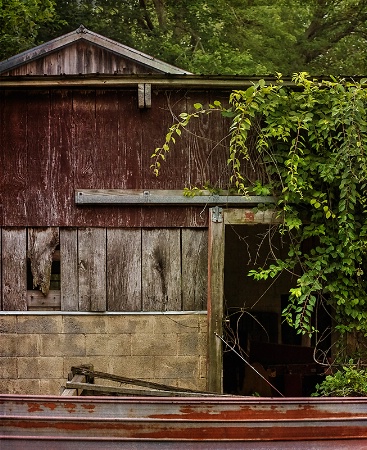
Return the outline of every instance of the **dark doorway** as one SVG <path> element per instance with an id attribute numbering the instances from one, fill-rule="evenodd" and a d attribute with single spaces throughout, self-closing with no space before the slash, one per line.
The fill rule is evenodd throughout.
<path id="1" fill-rule="evenodd" d="M 319 374 L 323 372 L 323 368 L 314 362 L 314 349 L 308 337 L 303 337 L 282 321 L 282 312 L 287 302 L 289 289 L 296 285 L 297 276 L 284 272 L 276 277 L 263 281 L 256 281 L 247 275 L 249 271 L 266 266 L 287 255 L 289 245 L 289 241 L 280 234 L 276 225 L 255 224 L 251 225 L 225 225 L 224 283 L 225 335 L 227 341 L 250 364 L 263 376 L 261 377 L 225 344 L 223 350 L 223 389 L 225 393 L 248 395 L 279 396 L 278 390 L 285 396 L 307 396 L 313 392 L 315 384 L 321 381 Z M 330 322 L 323 314 L 324 326 L 329 326 Z"/>

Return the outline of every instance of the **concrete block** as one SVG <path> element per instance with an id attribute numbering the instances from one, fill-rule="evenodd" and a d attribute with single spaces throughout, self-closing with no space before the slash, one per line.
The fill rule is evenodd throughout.
<path id="1" fill-rule="evenodd" d="M 175 358 L 163 357 L 155 357 L 154 378 L 166 378 L 168 379 L 173 378 L 182 379 L 186 378 L 190 379 L 194 379 L 198 378 L 199 370 L 199 358 L 196 356 L 180 356 Z"/>
<path id="2" fill-rule="evenodd" d="M 198 338 L 198 354 L 201 355 L 207 355 L 208 347 L 208 336 L 206 332 L 204 333 L 199 333 Z"/>
<path id="3" fill-rule="evenodd" d="M 198 333 L 193 333 L 191 334 L 185 333 L 183 334 L 179 334 L 178 337 L 178 355 L 181 356 L 194 356 L 199 354 L 199 337 Z"/>
<path id="4" fill-rule="evenodd" d="M 94 315 L 83 315 L 77 316 L 71 315 L 73 316 L 63 316 L 63 333 L 67 334 L 94 333 L 106 333 L 106 321 L 107 317 L 98 316 Z"/>
<path id="5" fill-rule="evenodd" d="M 86 355 L 91 356 L 97 355 L 104 356 L 109 356 L 114 357 L 126 355 L 128 356 L 131 355 L 131 334 L 112 334 L 114 335 L 104 334 L 100 335 L 96 334 L 86 334 Z"/>
<path id="6" fill-rule="evenodd" d="M 111 334 L 153 334 L 154 328 L 154 316 L 148 315 L 139 314 L 133 315 L 124 315 L 123 313 L 120 315 L 108 316 L 107 321 L 107 332 Z"/>
<path id="7" fill-rule="evenodd" d="M 0 364 L 0 379 L 10 379 L 17 378 L 17 358 L 13 357 L 1 357 Z"/>
<path id="8" fill-rule="evenodd" d="M 154 334 L 154 335 L 137 334 L 132 336 L 131 345 L 132 356 L 138 356 L 140 355 L 145 356 L 155 355 L 164 356 L 173 356 L 177 355 L 177 334 Z"/>
<path id="9" fill-rule="evenodd" d="M 125 357 L 119 357 L 111 358 L 108 371 L 113 374 L 130 378 L 145 379 L 150 378 L 154 378 L 154 374 L 155 360 L 154 356 L 130 356 Z"/>
<path id="10" fill-rule="evenodd" d="M 63 358 L 59 357 L 18 357 L 18 378 L 23 379 L 42 379 L 63 378 Z"/>
<path id="11" fill-rule="evenodd" d="M 11 380 L 0 380 L 0 394 L 9 394 L 32 395 L 41 395 L 40 388 L 40 384 L 39 380 L 31 379 L 23 379 L 21 380 L 15 379 Z"/>
<path id="12" fill-rule="evenodd" d="M 85 356 L 86 352 L 85 343 L 85 334 L 46 334 L 40 336 L 41 346 L 41 356 Z"/>
<path id="13" fill-rule="evenodd" d="M 39 385 L 40 394 L 45 395 L 60 395 L 62 392 L 64 387 L 67 380 L 66 378 L 60 378 L 58 379 L 54 379 L 40 380 Z"/>
<path id="14" fill-rule="evenodd" d="M 207 357 L 205 356 L 200 356 L 199 363 L 199 377 L 206 380 L 207 378 Z"/>
<path id="15" fill-rule="evenodd" d="M 207 333 L 208 327 L 208 315 L 206 314 L 200 314 L 199 316 L 198 314 L 199 329 L 200 333 Z"/>
<path id="16" fill-rule="evenodd" d="M 17 330 L 18 334 L 24 334 L 37 333 L 41 334 L 54 333 L 62 333 L 62 316 L 36 315 L 38 316 L 17 316 Z"/>
<path id="17" fill-rule="evenodd" d="M 3 315 L 5 316 L 0 315 L 0 333 L 15 333 L 17 328 L 16 325 L 16 316 L 14 315 Z"/>
<path id="18" fill-rule="evenodd" d="M 17 334 L 17 346 L 18 344 L 17 352 L 17 356 L 39 356 L 40 350 L 40 339 L 38 334 Z"/>
<path id="19" fill-rule="evenodd" d="M 17 335 L 15 334 L 1 334 L 0 337 L 0 355 L 1 357 L 8 356 L 17 356 Z"/>
<path id="20" fill-rule="evenodd" d="M 193 314 L 181 315 L 177 315 L 174 314 L 170 315 L 156 315 L 152 316 L 154 319 L 154 334 L 170 334 L 175 333 L 179 334 L 186 333 L 193 333 L 198 332 L 199 328 L 198 315 Z"/>

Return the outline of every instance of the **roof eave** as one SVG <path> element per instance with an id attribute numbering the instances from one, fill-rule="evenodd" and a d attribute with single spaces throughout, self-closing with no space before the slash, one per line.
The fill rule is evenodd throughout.
<path id="1" fill-rule="evenodd" d="M 0 74 L 16 68 L 22 65 L 40 58 L 44 55 L 61 49 L 79 40 L 84 40 L 102 48 L 104 48 L 120 56 L 137 62 L 151 69 L 162 73 L 183 74 L 191 74 L 189 72 L 164 62 L 144 53 L 119 43 L 89 30 L 81 25 L 77 30 L 56 38 L 52 40 L 0 62 Z"/>

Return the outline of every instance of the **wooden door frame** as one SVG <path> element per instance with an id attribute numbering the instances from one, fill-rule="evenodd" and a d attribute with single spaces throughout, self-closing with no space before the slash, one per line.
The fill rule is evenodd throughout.
<path id="1" fill-rule="evenodd" d="M 224 277 L 225 243 L 225 225 L 245 225 L 268 224 L 280 223 L 281 219 L 278 215 L 277 211 L 269 209 L 263 211 L 259 211 L 254 208 L 250 208 L 222 209 L 217 207 L 209 209 L 208 252 L 208 341 L 207 364 L 207 386 L 209 391 L 219 393 L 223 393 L 223 348 L 221 339 L 217 336 L 223 336 L 224 298 Z"/>

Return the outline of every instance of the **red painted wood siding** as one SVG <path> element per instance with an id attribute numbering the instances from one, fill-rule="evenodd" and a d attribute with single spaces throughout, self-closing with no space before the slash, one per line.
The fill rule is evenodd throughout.
<path id="1" fill-rule="evenodd" d="M 152 92 L 152 107 L 148 109 L 138 109 L 137 88 L 115 90 L 64 90 L 0 91 L 0 98 L 0 226 L 55 226 L 162 227 L 207 226 L 207 213 L 202 214 L 202 207 L 186 207 L 88 206 L 76 207 L 74 199 L 74 190 L 78 188 L 111 189 L 180 189 L 191 184 L 202 184 L 208 181 L 213 185 L 226 188 L 229 176 L 226 166 L 227 156 L 225 138 L 228 131 L 228 121 L 214 114 L 192 124 L 189 133 L 183 133 L 162 166 L 161 174 L 157 179 L 150 168 L 152 161 L 150 157 L 155 148 L 162 145 L 167 130 L 180 112 L 193 110 L 193 104 L 199 102 L 205 105 L 219 97 L 216 91 L 193 91 L 177 90 Z"/>

